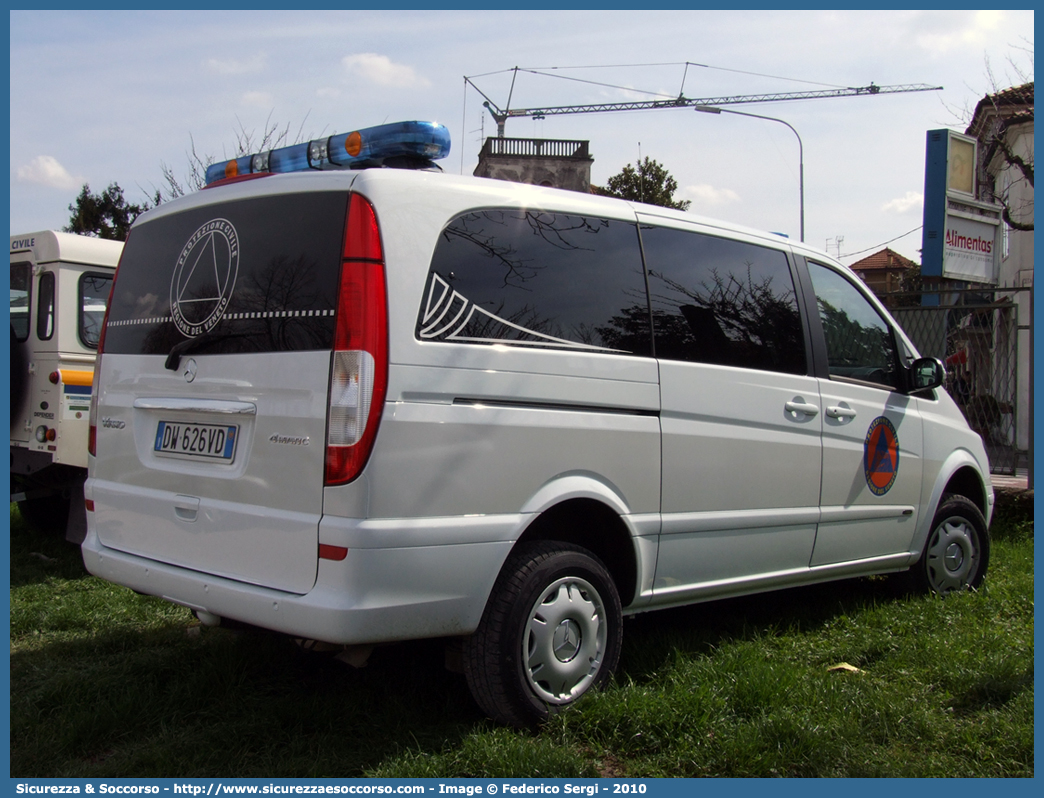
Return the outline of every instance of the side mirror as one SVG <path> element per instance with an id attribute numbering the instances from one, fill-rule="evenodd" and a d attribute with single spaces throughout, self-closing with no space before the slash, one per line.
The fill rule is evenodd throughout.
<path id="1" fill-rule="evenodd" d="M 909 392 L 912 393 L 937 388 L 943 385 L 945 377 L 945 368 L 942 362 L 936 358 L 924 357 L 916 360 L 907 368 Z"/>

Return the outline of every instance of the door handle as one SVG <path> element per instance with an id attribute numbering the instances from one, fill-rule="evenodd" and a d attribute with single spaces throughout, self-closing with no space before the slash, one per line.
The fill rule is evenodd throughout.
<path id="1" fill-rule="evenodd" d="M 846 406 L 829 406 L 826 411 L 827 416 L 834 419 L 851 419 L 857 416 L 856 410 Z"/>
<path id="2" fill-rule="evenodd" d="M 196 522 L 198 511 L 200 504 L 200 499 L 195 497 L 182 495 L 175 495 L 174 508 L 176 517 L 187 522 Z"/>
<path id="3" fill-rule="evenodd" d="M 789 413 L 800 413 L 811 417 L 817 415 L 819 411 L 818 406 L 806 403 L 801 398 L 796 398 L 785 403 L 785 410 Z"/>

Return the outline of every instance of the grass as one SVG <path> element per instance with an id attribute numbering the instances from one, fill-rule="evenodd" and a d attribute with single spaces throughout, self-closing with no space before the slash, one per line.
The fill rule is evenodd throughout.
<path id="1" fill-rule="evenodd" d="M 420 777 L 880 776 L 1033 776 L 1033 502 L 1008 497 L 996 515 L 991 570 L 981 591 L 942 599 L 905 595 L 887 578 L 859 579 L 642 615 L 626 621 L 624 651 L 614 684 L 535 733 L 496 727 L 472 703 L 462 676 L 446 671 L 439 640 L 380 647 L 363 670 L 352 669 L 326 656 L 303 652 L 279 636 L 201 628 L 187 611 L 87 576 L 75 547 L 30 532 L 11 508 L 11 774 L 20 777 L 243 777 L 342 776 Z"/>

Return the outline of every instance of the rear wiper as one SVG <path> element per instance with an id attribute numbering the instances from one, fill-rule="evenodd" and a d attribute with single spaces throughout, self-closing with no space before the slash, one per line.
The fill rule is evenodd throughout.
<path id="1" fill-rule="evenodd" d="M 241 333 L 236 334 L 230 333 L 219 334 L 215 333 L 205 333 L 202 335 L 181 341 L 171 349 L 165 361 L 164 366 L 167 370 L 176 371 L 179 367 L 181 356 L 188 353 L 202 348 L 212 343 L 239 337 L 246 337 Z"/>

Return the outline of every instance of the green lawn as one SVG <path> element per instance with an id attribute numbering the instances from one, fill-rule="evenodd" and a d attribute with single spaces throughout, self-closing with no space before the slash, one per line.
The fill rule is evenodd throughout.
<path id="1" fill-rule="evenodd" d="M 11 507 L 11 774 L 18 777 L 561 776 L 1033 776 L 1033 502 L 1006 500 L 998 515 L 989 575 L 982 591 L 942 599 L 905 595 L 893 579 L 861 579 L 642 615 L 625 622 L 624 650 L 614 685 L 534 733 L 497 727 L 482 716 L 470 699 L 463 677 L 443 669 L 443 643 L 428 641 L 379 648 L 365 669 L 355 670 L 326 656 L 303 652 L 279 636 L 201 628 L 187 611 L 87 576 L 75 547 L 29 532 Z"/>

